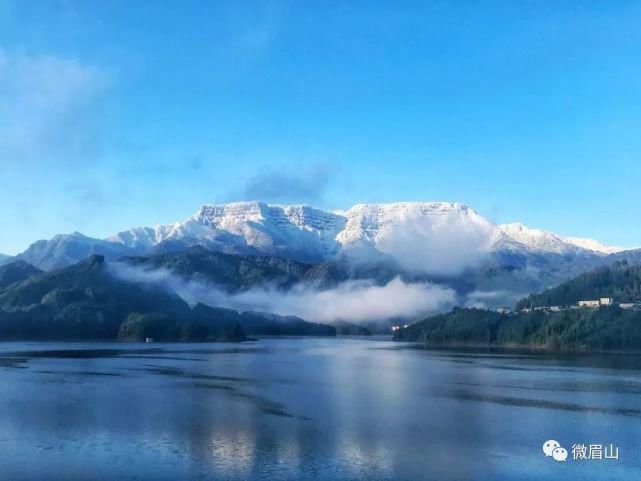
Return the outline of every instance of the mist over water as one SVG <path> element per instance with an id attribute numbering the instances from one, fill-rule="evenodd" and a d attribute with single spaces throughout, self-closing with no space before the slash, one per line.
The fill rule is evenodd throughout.
<path id="1" fill-rule="evenodd" d="M 217 307 L 224 307 L 239 310 L 255 310 L 284 315 L 294 315 L 310 321 L 331 322 L 340 320 L 354 322 L 383 320 L 393 318 L 410 318 L 420 315 L 429 315 L 449 309 L 457 302 L 456 292 L 452 289 L 429 283 L 408 283 L 396 278 L 383 285 L 376 285 L 372 280 L 350 280 L 328 289 L 320 289 L 312 284 L 299 284 L 286 291 L 270 285 L 252 288 L 243 292 L 233 293 L 226 292 L 218 286 L 198 281 L 187 281 L 165 269 L 148 270 L 119 263 L 115 263 L 109 266 L 115 276 L 128 281 L 159 286 L 177 294 L 190 304 L 202 303 Z"/>

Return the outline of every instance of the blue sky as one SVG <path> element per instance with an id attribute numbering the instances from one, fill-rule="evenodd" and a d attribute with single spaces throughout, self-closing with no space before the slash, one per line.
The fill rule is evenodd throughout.
<path id="1" fill-rule="evenodd" d="M 201 204 L 253 198 L 277 203 L 306 203 L 326 208 L 343 208 L 359 202 L 385 202 L 405 200 L 452 200 L 466 203 L 495 222 L 519 221 L 566 235 L 587 236 L 618 245 L 641 246 L 641 223 L 636 218 L 641 199 L 641 2 L 527 2 L 334 2 L 60 1 L 0 1 L 0 252 L 17 253 L 34 240 L 76 230 L 97 237 L 137 225 L 150 225 L 184 219 Z"/>

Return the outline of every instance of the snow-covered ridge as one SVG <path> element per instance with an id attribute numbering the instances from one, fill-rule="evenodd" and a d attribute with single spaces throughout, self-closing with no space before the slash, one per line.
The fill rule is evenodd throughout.
<path id="1" fill-rule="evenodd" d="M 470 235 L 485 245 L 486 250 L 511 249 L 525 249 L 541 252 L 561 254 L 580 251 L 608 254 L 625 250 L 619 247 L 604 245 L 595 240 L 561 236 L 547 231 L 530 228 L 519 223 L 495 225 L 464 204 L 449 202 L 405 202 L 382 204 L 357 204 L 347 210 L 330 212 L 303 205 L 272 205 L 259 202 L 238 202 L 225 204 L 203 205 L 192 217 L 173 224 L 136 228 L 116 234 L 105 240 L 134 248 L 150 248 L 166 240 L 188 240 L 192 243 L 214 242 L 248 246 L 260 249 L 307 251 L 314 258 L 332 256 L 340 250 L 353 244 L 371 244 L 376 247 L 401 230 L 410 230 L 433 241 L 440 236 L 447 241 L 455 229 L 457 237 Z"/>
<path id="2" fill-rule="evenodd" d="M 381 204 L 358 204 L 346 210 L 330 212 L 304 205 L 275 205 L 258 202 L 238 202 L 234 203 L 204 205 L 188 218 L 172 224 L 133 228 L 102 240 L 89 238 L 76 233 L 33 244 L 21 257 L 39 267 L 50 268 L 67 265 L 89 253 L 105 253 L 112 256 L 145 254 L 157 249 L 199 245 L 226 252 L 267 254 L 314 262 L 334 259 L 340 254 L 368 260 L 380 257 L 392 258 L 409 269 L 415 268 L 440 273 L 452 273 L 473 265 L 489 253 L 501 251 L 527 253 L 599 256 L 625 250 L 618 247 L 604 245 L 594 240 L 562 236 L 517 224 L 495 225 L 466 205 L 452 202 L 405 202 Z"/>
<path id="3" fill-rule="evenodd" d="M 613 246 L 607 246 L 597 241 L 590 239 L 574 237 L 566 237 L 555 234 L 551 232 L 537 229 L 533 229 L 519 223 L 498 225 L 499 231 L 504 234 L 510 239 L 523 245 L 530 249 L 543 252 L 552 253 L 563 254 L 581 251 L 589 251 L 601 254 L 610 254 L 626 250 L 625 248 Z"/>
<path id="4" fill-rule="evenodd" d="M 563 239 L 567 242 L 581 248 L 605 254 L 611 254 L 628 250 L 627 248 L 619 246 L 608 246 L 603 244 L 596 240 L 587 238 L 571 237 L 564 237 Z"/>

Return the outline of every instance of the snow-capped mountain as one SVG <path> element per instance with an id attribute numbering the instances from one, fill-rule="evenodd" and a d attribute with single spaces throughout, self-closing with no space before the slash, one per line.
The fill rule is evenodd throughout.
<path id="1" fill-rule="evenodd" d="M 59 234 L 48 240 L 40 240 L 30 245 L 27 250 L 15 257 L 18 260 L 23 260 L 43 270 L 50 270 L 67 266 L 75 263 L 92 255 L 103 255 L 111 260 L 126 255 L 131 255 L 144 252 L 131 248 L 127 249 L 122 246 L 107 240 L 96 239 L 85 236 L 77 231 L 71 234 Z"/>
<path id="2" fill-rule="evenodd" d="M 563 237 L 547 231 L 529 228 L 520 223 L 498 225 L 497 235 L 494 241 L 494 248 L 498 249 L 502 248 L 511 249 L 524 247 L 533 251 L 558 254 L 581 254 L 585 252 L 603 254 L 611 254 L 625 250 L 624 248 L 604 245 L 595 240 L 575 237 Z"/>
<path id="3" fill-rule="evenodd" d="M 257 202 L 243 202 L 218 205 L 204 205 L 190 218 L 173 224 L 157 226 L 153 228 L 138 228 L 116 234 L 106 240 L 129 248 L 154 247 L 167 242 L 182 243 L 186 245 L 202 245 L 219 250 L 236 252 L 278 255 L 314 262 L 326 260 L 335 255 L 339 247 L 336 237 L 343 228 L 346 221 L 342 216 L 305 206 L 275 206 Z"/>
<path id="4" fill-rule="evenodd" d="M 596 240 L 587 238 L 569 237 L 564 237 L 563 240 L 580 248 L 604 254 L 612 254 L 628 250 L 624 247 L 618 246 L 608 246 L 603 244 Z"/>
<path id="5" fill-rule="evenodd" d="M 495 225 L 464 204 L 443 202 L 408 202 L 384 204 L 360 204 L 344 211 L 330 212 L 306 206 L 283 206 L 254 202 L 240 202 L 218 205 L 204 205 L 192 216 L 183 221 L 154 227 L 139 227 L 118 233 L 106 239 L 93 239 L 78 233 L 57 236 L 50 240 L 36 242 L 19 257 L 41 268 L 48 269 L 68 265 L 92 254 L 101 254 L 111 258 L 127 255 L 139 255 L 167 248 L 176 249 L 194 245 L 200 245 L 225 252 L 275 255 L 308 262 L 322 262 L 345 256 L 359 260 L 393 259 L 408 270 L 417 270 L 439 274 L 454 274 L 481 261 L 486 255 L 498 252 L 584 256 L 603 256 L 623 249 L 603 245 L 593 240 L 566 237 L 516 224 Z"/>

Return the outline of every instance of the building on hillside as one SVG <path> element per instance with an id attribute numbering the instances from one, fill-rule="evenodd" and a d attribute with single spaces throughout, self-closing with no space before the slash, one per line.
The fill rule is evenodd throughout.
<path id="1" fill-rule="evenodd" d="M 558 312 L 562 310 L 561 306 L 549 306 L 549 310 L 553 312 Z"/>
<path id="2" fill-rule="evenodd" d="M 503 314 L 508 314 L 512 311 L 511 310 L 509 307 L 505 306 L 501 306 L 496 309 L 496 312 Z"/>
<path id="3" fill-rule="evenodd" d="M 600 306 L 600 301 L 598 300 L 579 300 L 578 302 L 578 306 L 581 307 L 587 307 L 591 308 Z"/>
<path id="4" fill-rule="evenodd" d="M 602 298 L 591 300 L 578 300 L 578 307 L 589 307 L 610 306 L 614 304 L 614 299 L 611 297 L 600 297 Z"/>

